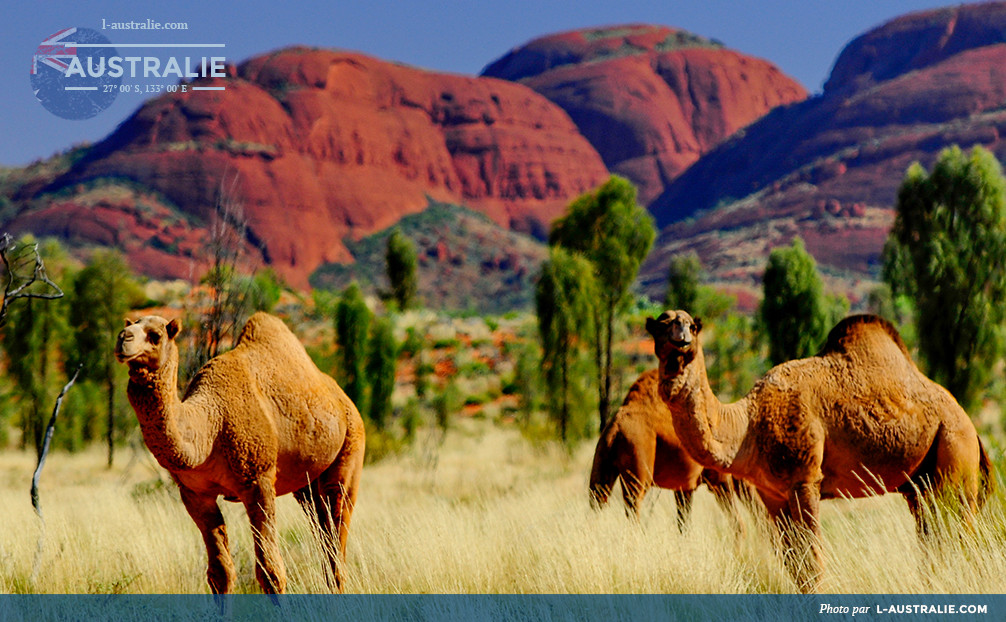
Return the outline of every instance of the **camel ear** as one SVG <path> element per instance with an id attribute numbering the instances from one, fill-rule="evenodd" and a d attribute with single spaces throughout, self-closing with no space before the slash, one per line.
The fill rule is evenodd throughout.
<path id="1" fill-rule="evenodd" d="M 656 338 L 661 331 L 661 323 L 653 318 L 649 316 L 646 321 L 646 329 L 649 334 L 655 338 Z"/>
<path id="2" fill-rule="evenodd" d="M 701 331 L 702 327 L 702 319 L 697 317 L 693 319 L 692 333 L 697 335 Z"/>
<path id="3" fill-rule="evenodd" d="M 173 319 L 167 324 L 166 329 L 167 334 L 168 338 L 173 340 L 180 331 L 181 327 L 180 323 L 177 319 Z"/>

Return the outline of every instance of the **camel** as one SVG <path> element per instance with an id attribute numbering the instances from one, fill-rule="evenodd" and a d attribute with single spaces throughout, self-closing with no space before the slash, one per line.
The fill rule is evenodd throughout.
<path id="1" fill-rule="evenodd" d="M 813 357 L 786 362 L 771 369 L 740 401 L 722 405 L 709 387 L 700 339 L 701 321 L 680 310 L 666 312 L 645 322 L 660 363 L 659 394 L 670 410 L 683 447 L 702 466 L 746 480 L 755 486 L 780 534 L 786 565 L 802 591 L 816 591 L 821 575 L 819 508 L 820 499 L 855 498 L 897 491 L 904 496 L 915 519 L 918 533 L 923 540 L 930 531 L 926 515 L 927 502 L 942 495 L 961 501 L 957 506 L 966 521 L 978 509 L 994 485 L 989 458 L 969 417 L 948 391 L 923 375 L 915 365 L 895 328 L 888 321 L 867 314 L 845 318 L 831 331 L 821 352 Z"/>
<path id="2" fill-rule="evenodd" d="M 643 372 L 630 388 L 622 405 L 604 427 L 595 450 L 589 485 L 592 507 L 598 509 L 606 504 L 616 480 L 620 479 L 627 515 L 639 519 L 643 499 L 651 486 L 673 490 L 677 508 L 677 526 L 683 532 L 688 524 L 694 492 L 701 483 L 705 483 L 738 531 L 743 531 L 743 525 L 735 504 L 735 496 L 751 500 L 753 493 L 745 489 L 746 485 L 730 476 L 701 466 L 683 449 L 672 424 L 670 411 L 658 395 L 658 369 Z"/>
<path id="3" fill-rule="evenodd" d="M 207 580 L 214 595 L 233 592 L 237 575 L 229 550 L 226 529 L 216 498 L 243 503 L 252 526 L 258 583 L 265 594 L 285 593 L 286 571 L 278 548 L 275 509 L 276 497 L 292 492 L 308 514 L 323 545 L 331 570 L 330 587 L 343 591 L 340 564 L 344 563 L 349 524 L 357 494 L 365 448 L 364 424 L 356 407 L 334 380 L 317 369 L 298 340 L 279 318 L 258 312 L 249 319 L 233 349 L 212 359 L 197 372 L 180 401 L 177 390 L 178 348 L 176 343 L 180 322 L 150 315 L 126 324 L 116 340 L 115 355 L 129 369 L 128 398 L 137 415 L 145 443 L 161 466 L 168 470 L 177 484 L 184 506 L 202 534 L 208 555 Z"/>

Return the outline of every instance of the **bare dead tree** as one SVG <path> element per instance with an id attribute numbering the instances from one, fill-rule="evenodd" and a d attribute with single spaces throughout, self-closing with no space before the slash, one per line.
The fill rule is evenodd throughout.
<path id="1" fill-rule="evenodd" d="M 0 305 L 0 327 L 5 323 L 9 303 L 17 299 L 24 298 L 54 299 L 63 297 L 63 292 L 47 275 L 44 263 L 39 252 L 37 243 L 23 244 L 16 242 L 8 233 L 1 233 L 0 238 L 0 260 L 3 264 L 3 299 Z"/>
<path id="2" fill-rule="evenodd" d="M 196 311 L 200 319 L 191 337 L 195 340 L 194 347 L 189 349 L 192 354 L 184 367 L 185 377 L 190 377 L 207 361 L 221 352 L 227 344 L 234 342 L 249 313 L 251 279 L 242 277 L 239 270 L 243 261 L 248 237 L 248 224 L 238 187 L 239 173 L 229 177 L 226 173 L 221 180 L 209 226 L 209 238 L 207 242 L 209 270 L 201 280 L 208 290 L 208 299 L 199 302 Z"/>
<path id="3" fill-rule="evenodd" d="M 212 303 L 207 316 L 207 359 L 218 355 L 224 337 L 235 332 L 234 325 L 238 322 L 237 311 L 238 294 L 232 286 L 237 274 L 237 267 L 242 255 L 247 226 L 242 202 L 237 195 L 238 174 L 227 184 L 226 176 L 221 182 L 216 205 L 210 227 L 210 250 L 212 261 L 211 269 L 207 276 L 207 284 L 211 287 Z"/>
<path id="4" fill-rule="evenodd" d="M 38 487 L 41 471 L 44 466 L 54 432 L 55 424 L 64 398 L 67 392 L 76 381 L 83 366 L 82 364 L 78 365 L 73 375 L 61 391 L 56 400 L 52 414 L 46 428 L 41 453 L 39 457 L 37 466 L 33 474 L 31 486 L 31 497 L 32 505 L 37 515 L 41 518 L 42 514 L 39 502 Z"/>
<path id="5" fill-rule="evenodd" d="M 77 366 L 74 373 L 57 397 L 51 417 L 47 425 L 42 446 L 37 465 L 32 477 L 30 493 L 32 505 L 40 521 L 41 528 L 38 540 L 31 578 L 33 583 L 36 579 L 41 566 L 41 560 L 44 547 L 45 529 L 45 523 L 40 504 L 38 488 L 42 469 L 44 466 L 54 432 L 55 424 L 64 398 L 66 394 L 76 381 L 83 366 L 82 364 Z"/>
<path id="6" fill-rule="evenodd" d="M 36 243 L 17 243 L 8 233 L 1 233 L 0 238 L 0 259 L 3 265 L 3 299 L 0 305 L 0 327 L 5 323 L 9 304 L 19 298 L 56 299 L 62 297 L 65 293 L 48 276 Z M 37 576 L 44 542 L 44 522 L 39 504 L 38 483 L 54 431 L 56 419 L 66 393 L 76 380 L 80 367 L 76 371 L 59 395 L 46 430 L 36 469 L 33 473 L 30 492 L 32 504 L 42 524 L 32 575 L 32 581 Z"/>

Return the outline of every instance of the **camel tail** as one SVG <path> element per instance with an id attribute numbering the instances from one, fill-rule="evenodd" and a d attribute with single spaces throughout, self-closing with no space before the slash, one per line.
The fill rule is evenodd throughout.
<path id="1" fill-rule="evenodd" d="M 979 438 L 980 458 L 979 466 L 980 468 L 980 485 L 977 501 L 979 507 L 981 507 L 987 499 L 996 489 L 997 484 L 993 465 L 983 444 Z"/>
<path id="2" fill-rule="evenodd" d="M 606 504 L 618 476 L 618 472 L 611 463 L 609 456 L 610 445 L 607 441 L 607 434 L 602 433 L 595 450 L 589 485 L 590 503 L 593 509 L 598 510 Z"/>

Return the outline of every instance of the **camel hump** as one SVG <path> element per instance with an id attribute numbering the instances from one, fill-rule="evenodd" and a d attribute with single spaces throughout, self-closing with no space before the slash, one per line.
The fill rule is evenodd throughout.
<path id="1" fill-rule="evenodd" d="M 870 347 L 872 341 L 878 338 L 893 342 L 906 357 L 910 359 L 910 355 L 906 346 L 896 328 L 887 319 L 871 314 L 860 314 L 847 317 L 841 321 L 830 331 L 825 344 L 818 356 L 825 356 L 831 354 L 843 354 L 866 347 Z"/>
<path id="2" fill-rule="evenodd" d="M 238 343 L 244 343 L 251 344 L 257 342 L 269 341 L 273 340 L 277 337 L 285 338 L 292 334 L 283 321 L 276 317 L 264 312 L 257 312 L 248 319 L 239 336 Z"/>
<path id="3" fill-rule="evenodd" d="M 645 372 L 639 376 L 630 388 L 623 402 L 623 406 L 626 406 L 645 398 L 658 395 L 657 390 L 659 383 L 659 370 L 654 369 Z"/>

